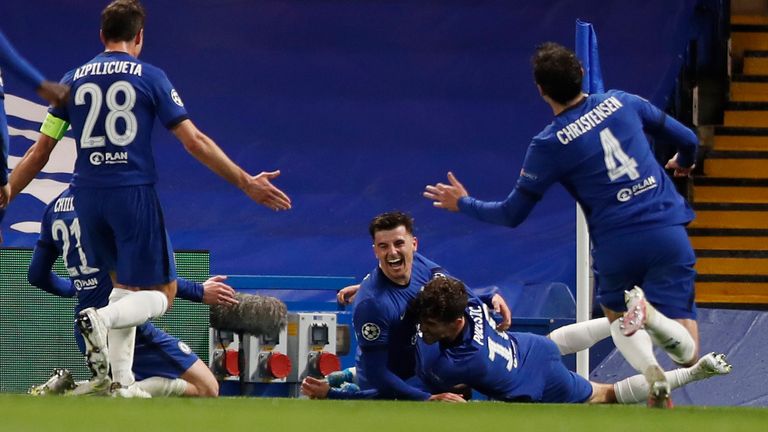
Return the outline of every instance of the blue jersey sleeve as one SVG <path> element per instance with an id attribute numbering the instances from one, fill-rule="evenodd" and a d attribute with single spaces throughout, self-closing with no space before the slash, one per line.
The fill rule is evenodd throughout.
<path id="1" fill-rule="evenodd" d="M 371 385 L 377 390 L 380 397 L 388 399 L 421 400 L 427 400 L 431 395 L 408 384 L 388 369 L 387 365 L 388 359 L 388 353 L 384 350 L 363 352 L 360 357 L 360 361 L 364 370 L 366 371 L 366 378 Z"/>
<path id="2" fill-rule="evenodd" d="M 471 197 L 464 197 L 459 200 L 458 205 L 460 212 L 474 218 L 485 222 L 512 227 L 516 227 L 526 219 L 540 198 L 540 196 L 528 193 L 516 188 L 510 194 L 504 201 L 487 202 Z"/>
<path id="3" fill-rule="evenodd" d="M 203 284 L 181 278 L 179 277 L 177 280 L 177 292 L 176 297 L 195 302 L 202 303 L 203 300 L 204 288 Z"/>
<path id="4" fill-rule="evenodd" d="M 638 114 L 642 120 L 644 131 L 655 138 L 661 138 L 667 140 L 676 144 L 678 152 L 678 164 L 683 167 L 689 167 L 694 164 L 698 145 L 698 139 L 695 133 L 690 129 L 672 117 L 669 116 L 646 100 L 638 96 L 630 94 L 624 93 L 621 99 L 628 101 Z"/>
<path id="5" fill-rule="evenodd" d="M 339 400 L 350 400 L 373 399 L 377 399 L 379 395 L 377 390 L 373 389 L 362 390 L 354 392 L 343 391 L 337 388 L 331 388 L 327 396 L 328 399 Z"/>
<path id="6" fill-rule="evenodd" d="M 4 69 L 10 71 L 19 77 L 28 85 L 34 88 L 38 88 L 44 80 L 43 75 L 21 56 L 17 52 L 0 30 L 0 66 Z"/>
<path id="7" fill-rule="evenodd" d="M 553 144 L 546 140 L 541 140 L 534 138 L 527 149 L 522 168 L 516 184 L 516 189 L 523 191 L 533 197 L 542 197 L 550 186 L 558 181 L 561 175 L 558 165 L 558 159 L 556 152 L 557 148 L 553 148 Z"/>
<path id="8" fill-rule="evenodd" d="M 52 271 L 54 263 L 59 255 L 59 252 L 53 244 L 45 242 L 41 240 L 36 245 L 28 271 L 28 280 L 30 284 L 52 294 L 62 297 L 75 297 L 76 290 L 70 280 L 59 277 Z"/>
<path id="9" fill-rule="evenodd" d="M 353 316 L 355 334 L 362 352 L 378 349 L 385 350 L 389 341 L 389 323 L 392 321 L 391 312 L 374 299 L 368 298 L 356 305 Z"/>
<path id="10" fill-rule="evenodd" d="M 173 86 L 164 72 L 157 69 L 157 75 L 152 81 L 152 88 L 153 94 L 157 108 L 157 114 L 160 121 L 167 129 L 171 129 L 189 117 L 178 93 Z"/>
<path id="11" fill-rule="evenodd" d="M 28 280 L 30 284 L 52 294 L 63 297 L 75 297 L 76 291 L 70 280 L 59 277 L 52 271 L 53 266 L 60 253 L 54 241 L 52 234 L 52 217 L 53 217 L 50 204 L 46 209 L 41 224 L 41 230 L 39 238 L 33 253 L 33 256 L 28 269 Z"/>
<path id="12" fill-rule="evenodd" d="M 488 289 L 483 289 L 479 292 L 467 286 L 466 289 L 468 295 L 471 299 L 473 297 L 479 299 L 483 303 L 487 305 L 492 309 L 492 300 L 495 295 L 499 293 L 499 289 L 497 286 L 493 286 Z"/>

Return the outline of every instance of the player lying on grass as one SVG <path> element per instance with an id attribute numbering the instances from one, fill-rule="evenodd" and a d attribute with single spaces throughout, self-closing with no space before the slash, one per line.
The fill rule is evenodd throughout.
<path id="1" fill-rule="evenodd" d="M 108 273 L 88 265 L 80 241 L 79 224 L 71 192 L 68 188 L 46 207 L 41 224 L 41 233 L 30 264 L 28 275 L 30 283 L 50 293 L 63 297 L 77 297 L 78 302 L 75 308 L 75 316 L 85 308 L 107 306 L 112 288 L 112 283 Z M 208 368 L 185 343 L 153 326 L 151 321 L 137 327 L 135 343 L 135 354 L 132 368 L 139 388 L 153 396 L 218 396 L 218 383 Z M 235 304 L 234 289 L 223 283 L 224 277 L 216 276 L 201 284 L 179 278 L 177 297 L 209 304 Z M 128 390 L 111 385 L 111 379 L 96 382 L 89 381 L 72 390 L 73 385 L 63 385 L 64 389 L 70 387 L 70 394 L 110 393 L 110 387 L 114 387 L 112 393 L 119 396 L 147 396 L 138 390 Z M 71 381 L 64 373 L 55 371 L 48 383 L 35 387 L 30 391 L 34 394 L 44 394 L 59 386 L 58 380 Z M 60 254 L 69 275 L 69 280 L 57 276 L 52 270 L 53 265 Z M 86 354 L 85 345 L 79 328 L 75 325 L 75 336 L 80 352 Z"/>
<path id="2" fill-rule="evenodd" d="M 495 400 L 560 403 L 633 403 L 645 401 L 649 394 L 648 383 L 642 375 L 637 375 L 613 384 L 591 382 L 568 370 L 562 362 L 560 350 L 552 340 L 535 334 L 512 332 L 498 332 L 486 308 L 475 298 L 469 297 L 463 283 L 453 278 L 441 278 L 429 282 L 411 305 L 419 321 L 422 336 L 418 342 L 419 357 L 418 374 L 432 389 L 452 388 L 458 385 L 466 385 Z M 666 378 L 673 389 L 690 382 L 730 372 L 731 368 L 724 355 L 711 353 L 689 368 L 683 368 L 668 372 Z M 422 348 L 433 344 L 439 347 L 438 351 Z"/>
<path id="3" fill-rule="evenodd" d="M 512 402 L 581 403 L 637 403 L 647 399 L 649 392 L 648 384 L 643 375 L 636 375 L 614 384 L 606 384 L 590 382 L 565 368 L 560 355 L 571 351 L 575 346 L 561 347 L 546 337 L 525 333 L 497 331 L 487 308 L 475 298 L 469 297 L 463 284 L 455 279 L 444 277 L 434 279 L 427 284 L 411 305 L 409 311 L 416 316 L 420 324 L 421 336 L 417 341 L 417 374 L 432 392 L 453 391 L 468 387 L 486 395 L 491 399 Z M 731 368 L 723 354 L 710 353 L 699 360 L 694 366 L 666 372 L 666 378 L 673 388 L 698 380 L 730 372 Z M 312 397 L 322 397 L 329 383 L 308 377 L 302 385 L 302 391 Z"/>

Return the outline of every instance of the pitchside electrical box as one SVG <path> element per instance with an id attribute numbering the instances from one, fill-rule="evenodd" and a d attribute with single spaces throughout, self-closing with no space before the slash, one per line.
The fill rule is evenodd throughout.
<path id="1" fill-rule="evenodd" d="M 286 328 L 283 328 L 277 335 L 267 336 L 268 335 L 254 336 L 246 334 L 243 341 L 244 363 L 244 375 L 246 382 L 285 382 L 292 368 L 292 362 L 287 354 L 288 350 L 288 340 Z"/>
<path id="2" fill-rule="evenodd" d="M 340 361 L 337 355 L 337 318 L 335 313 L 289 313 L 287 329 L 288 347 L 288 355 L 294 364 L 287 378 L 287 382 L 300 383 L 307 375 L 322 378 L 330 373 L 340 369 Z"/>
<path id="3" fill-rule="evenodd" d="M 243 335 L 242 343 L 239 336 L 230 332 L 220 332 L 210 328 L 210 344 L 209 348 L 210 368 L 218 378 L 225 380 L 238 380 L 242 378 L 244 382 L 253 383 L 276 383 L 285 382 L 288 375 L 293 367 L 291 359 L 287 356 L 288 348 L 287 328 L 283 328 L 278 334 L 270 336 L 264 335 L 256 336 L 248 334 Z"/>

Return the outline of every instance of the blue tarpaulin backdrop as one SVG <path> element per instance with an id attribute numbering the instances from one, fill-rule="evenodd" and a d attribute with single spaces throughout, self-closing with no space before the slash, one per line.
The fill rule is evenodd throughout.
<path id="1" fill-rule="evenodd" d="M 562 188 L 554 187 L 522 226 L 512 231 L 434 209 L 420 194 L 426 184 L 442 180 L 451 169 L 476 197 L 503 199 L 515 184 L 529 139 L 552 119 L 533 84 L 528 61 L 536 44 L 550 39 L 573 48 L 575 19 L 592 22 L 599 31 L 602 69 L 611 86 L 635 92 L 664 107 L 680 67 L 694 1 L 603 2 L 598 0 L 528 1 L 343 1 L 165 0 L 145 2 L 148 12 L 144 60 L 164 68 L 184 100 L 193 120 L 220 144 L 231 157 L 249 171 L 282 169 L 276 183 L 293 198 L 294 210 L 277 214 L 248 201 L 244 195 L 203 168 L 169 134 L 158 127 L 154 149 L 161 175 L 158 186 L 175 248 L 211 250 L 214 273 L 344 275 L 362 277 L 374 266 L 366 225 L 376 213 L 397 208 L 413 213 L 418 224 L 419 250 L 473 285 L 561 282 L 574 286 L 574 203 Z M 97 33 L 100 8 L 107 2 L 39 0 L 0 3 L 0 27 L 22 52 L 52 80 L 93 57 L 101 48 Z M 12 137 L 10 155 L 23 156 L 41 120 L 20 98 L 40 102 L 11 75 L 5 77 Z M 33 246 L 36 237 L 32 223 L 40 218 L 46 194 L 25 194 L 12 204 L 3 226 L 7 246 Z M 36 188 L 59 187 L 67 181 L 66 168 L 47 169 Z M 67 156 L 58 155 L 59 162 L 68 167 Z"/>

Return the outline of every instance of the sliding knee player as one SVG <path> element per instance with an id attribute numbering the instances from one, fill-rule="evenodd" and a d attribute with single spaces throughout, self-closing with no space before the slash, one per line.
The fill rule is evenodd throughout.
<path id="1" fill-rule="evenodd" d="M 461 281 L 445 277 L 432 279 L 417 296 L 412 305 L 412 312 L 420 323 L 421 336 L 418 341 L 418 375 L 432 391 L 446 391 L 461 386 L 467 386 L 497 400 L 513 402 L 576 403 L 635 403 L 648 399 L 649 385 L 641 374 L 614 384 L 605 384 L 591 382 L 568 370 L 562 362 L 561 353 L 567 350 L 545 337 L 528 333 L 498 332 L 484 304 L 468 295 Z M 725 362 L 724 356 L 711 353 L 704 357 L 692 367 L 668 371 L 666 378 L 672 388 L 697 380 L 730 372 L 731 366 Z M 606 325 L 595 320 L 597 326 Z"/>
<path id="2" fill-rule="evenodd" d="M 82 310 L 89 307 L 102 307 L 107 305 L 112 288 L 112 283 L 108 273 L 88 266 L 81 246 L 79 235 L 79 221 L 73 205 L 73 196 L 68 188 L 49 204 L 45 211 L 41 225 L 41 233 L 34 252 L 28 275 L 30 283 L 50 293 L 63 297 L 77 297 L 78 301 L 75 310 L 75 317 Z M 218 384 L 211 372 L 186 344 L 153 326 L 151 321 L 137 327 L 133 368 L 139 387 L 154 396 L 184 395 L 189 396 L 218 396 Z M 204 284 L 196 283 L 179 278 L 178 297 L 193 301 L 214 304 L 235 302 L 233 290 L 222 282 L 223 277 L 213 277 Z M 61 278 L 51 271 L 55 260 L 60 254 L 70 276 L 69 280 Z M 84 342 L 79 328 L 75 325 L 75 335 L 81 354 L 86 352 Z M 104 383 L 105 387 L 109 388 L 109 383 Z"/>

